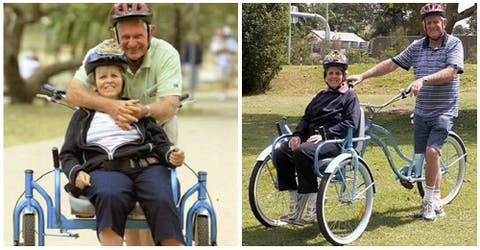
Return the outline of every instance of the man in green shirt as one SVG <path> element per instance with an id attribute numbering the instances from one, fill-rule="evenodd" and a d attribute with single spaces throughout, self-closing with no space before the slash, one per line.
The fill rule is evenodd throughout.
<path id="1" fill-rule="evenodd" d="M 167 42 L 153 37 L 156 29 L 151 23 L 152 11 L 145 3 L 118 3 L 113 5 L 109 15 L 113 39 L 106 40 L 96 46 L 113 46 L 116 42 L 122 47 L 127 58 L 128 66 L 125 76 L 124 94 L 132 100 L 116 100 L 105 98 L 88 88 L 87 77 L 83 64 L 77 71 L 67 90 L 66 100 L 74 105 L 108 113 L 114 118 L 116 124 L 123 129 L 131 129 L 131 124 L 141 118 L 150 116 L 156 119 L 158 123 L 162 125 L 171 142 L 176 143 L 176 119 L 175 114 L 178 107 L 182 84 L 180 58 L 177 50 Z M 141 245 L 153 243 L 149 231 L 126 230 L 128 245 Z M 172 238 L 172 242 L 163 242 L 167 245 L 174 245 L 178 243 Z M 87 56 L 97 48 L 95 47 L 88 52 Z"/>

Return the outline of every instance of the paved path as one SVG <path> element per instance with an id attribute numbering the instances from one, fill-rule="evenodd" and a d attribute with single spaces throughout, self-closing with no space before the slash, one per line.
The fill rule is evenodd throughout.
<path id="1" fill-rule="evenodd" d="M 186 151 L 186 162 L 197 172 L 201 170 L 208 172 L 207 185 L 218 219 L 218 245 L 229 246 L 238 246 L 240 241 L 239 234 L 240 213 L 239 198 L 239 183 L 240 169 L 238 165 L 238 153 L 237 102 L 236 93 L 232 92 L 228 100 L 221 102 L 217 101 L 215 93 L 200 93 L 195 96 L 197 101 L 192 105 L 184 107 L 184 112 L 179 114 L 179 129 L 180 133 L 178 146 Z M 34 170 L 34 178 L 51 169 L 52 163 L 50 148 L 54 146 L 60 147 L 64 141 L 61 137 L 55 139 L 11 147 L 4 149 L 4 204 L 3 209 L 4 245 L 12 245 L 12 213 L 15 201 L 23 190 L 24 180 L 23 170 L 30 168 Z M 80 239 L 57 237 L 46 237 L 46 245 L 73 245 L 77 246 L 86 245 L 94 246 L 99 245 L 94 230 L 75 230 L 74 232 L 80 234 Z M 178 170 L 183 192 L 196 181 L 195 175 L 183 167 Z M 39 183 L 53 195 L 53 174 L 45 176 Z M 69 215 L 69 202 L 63 202 L 62 207 L 62 214 Z M 58 230 L 47 230 L 47 233 L 58 233 Z M 41 198 L 36 192 L 34 197 Z"/>

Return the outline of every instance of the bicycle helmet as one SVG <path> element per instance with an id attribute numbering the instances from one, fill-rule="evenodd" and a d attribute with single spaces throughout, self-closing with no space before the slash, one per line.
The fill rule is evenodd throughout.
<path id="1" fill-rule="evenodd" d="M 445 18 L 446 16 L 446 12 L 445 8 L 442 4 L 438 3 L 427 3 L 421 8 L 420 12 L 422 19 L 423 20 L 426 16 L 433 15 L 439 15 Z"/>
<path id="2" fill-rule="evenodd" d="M 119 65 L 124 71 L 127 65 L 127 59 L 123 51 L 119 45 L 112 40 L 108 40 L 97 46 L 93 52 L 88 55 L 85 64 L 85 70 L 87 74 L 94 73 L 96 67 L 104 65 Z"/>
<path id="3" fill-rule="evenodd" d="M 123 19 L 133 18 L 137 18 L 145 22 L 147 31 L 147 38 L 151 37 L 150 36 L 150 25 L 152 20 L 153 14 L 152 10 L 149 6 L 144 3 L 117 3 L 112 6 L 109 15 L 109 19 L 111 26 L 114 30 L 117 42 L 120 42 L 117 27 L 117 23 Z M 150 47 L 150 39 L 148 42 L 148 47 Z"/>
<path id="4" fill-rule="evenodd" d="M 335 50 L 326 55 L 323 61 L 323 66 L 325 70 L 329 67 L 332 66 L 336 66 L 341 68 L 345 71 L 347 70 L 348 66 L 348 58 L 343 54 L 337 50 Z"/>
<path id="5" fill-rule="evenodd" d="M 122 19 L 127 18 L 132 18 L 134 17 L 139 18 L 148 24 L 150 24 L 153 16 L 153 13 L 150 7 L 143 3 L 117 3 L 112 6 L 110 11 L 109 18 L 112 28 Z"/>

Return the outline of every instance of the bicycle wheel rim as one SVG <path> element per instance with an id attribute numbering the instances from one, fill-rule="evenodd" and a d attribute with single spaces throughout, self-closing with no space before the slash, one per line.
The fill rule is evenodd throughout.
<path id="1" fill-rule="evenodd" d="M 278 189 L 276 169 L 269 156 L 265 160 L 257 162 L 250 178 L 249 193 L 249 199 L 251 210 L 259 222 L 268 227 L 273 227 L 287 224 L 279 220 L 279 218 L 288 213 L 289 205 L 289 196 L 288 192 L 279 192 Z"/>
<path id="2" fill-rule="evenodd" d="M 360 237 L 366 228 L 370 219 L 373 208 L 373 183 L 369 172 L 364 162 L 359 160 L 356 190 L 352 196 L 354 172 L 351 159 L 347 159 L 340 163 L 337 169 L 332 174 L 325 174 L 322 180 L 317 200 L 317 217 L 320 229 L 325 238 L 331 243 L 335 245 L 343 245 L 351 243 Z"/>

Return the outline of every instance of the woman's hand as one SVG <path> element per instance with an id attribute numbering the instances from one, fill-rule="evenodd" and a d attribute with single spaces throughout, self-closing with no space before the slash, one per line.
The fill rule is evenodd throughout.
<path id="1" fill-rule="evenodd" d="M 301 141 L 300 137 L 296 136 L 293 137 L 289 140 L 288 145 L 291 150 L 295 150 L 301 143 Z"/>
<path id="2" fill-rule="evenodd" d="M 171 146 L 170 149 L 169 159 L 168 159 L 171 164 L 178 167 L 179 166 L 180 166 L 184 163 L 185 155 L 183 150 L 174 151 L 175 147 L 176 146 Z"/>
<path id="3" fill-rule="evenodd" d="M 313 142 L 311 143 L 316 144 L 324 139 L 322 137 L 321 135 L 314 134 L 316 135 L 312 135 L 307 141 L 308 142 Z"/>
<path id="4" fill-rule="evenodd" d="M 87 173 L 83 171 L 79 171 L 76 177 L 75 182 L 75 186 L 79 188 L 79 189 L 83 189 L 86 187 L 91 186 L 90 179 L 90 175 Z"/>

